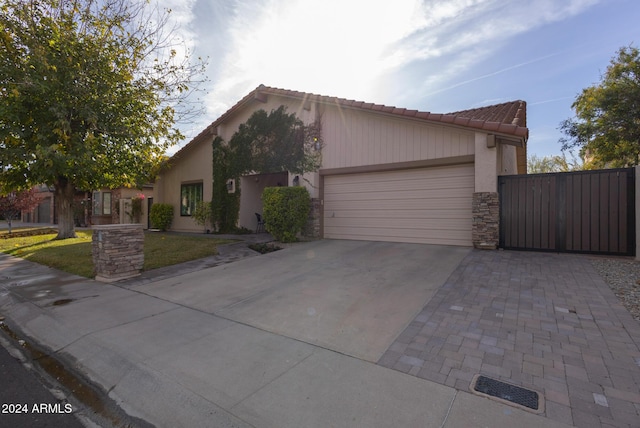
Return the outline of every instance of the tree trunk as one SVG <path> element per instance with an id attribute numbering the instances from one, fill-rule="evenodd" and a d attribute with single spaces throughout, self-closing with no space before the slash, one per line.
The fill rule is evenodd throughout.
<path id="1" fill-rule="evenodd" d="M 54 193 L 56 209 L 58 216 L 58 234 L 56 239 L 76 238 L 73 206 L 75 187 L 66 177 L 58 177 L 55 187 Z"/>

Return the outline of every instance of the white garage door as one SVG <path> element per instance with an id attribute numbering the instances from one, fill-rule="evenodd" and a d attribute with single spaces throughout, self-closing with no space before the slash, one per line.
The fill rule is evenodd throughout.
<path id="1" fill-rule="evenodd" d="M 326 176 L 324 180 L 324 237 L 332 239 L 347 239 L 423 243 L 466 246 L 471 246 L 472 196 L 474 189 L 474 164 L 368 173 Z"/>

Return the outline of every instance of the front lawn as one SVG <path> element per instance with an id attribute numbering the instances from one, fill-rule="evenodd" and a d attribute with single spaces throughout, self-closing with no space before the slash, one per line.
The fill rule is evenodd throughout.
<path id="1" fill-rule="evenodd" d="M 91 250 L 92 230 L 87 230 L 76 231 L 78 238 L 61 240 L 54 240 L 56 233 L 36 236 L 8 237 L 6 231 L 0 232 L 0 252 L 23 258 L 41 264 L 74 274 L 86 277 L 94 277 L 94 271 Z M 145 232 L 144 251 L 144 267 L 145 271 L 201 258 L 217 254 L 217 246 L 234 241 L 201 236 L 180 235 L 152 232 Z"/>

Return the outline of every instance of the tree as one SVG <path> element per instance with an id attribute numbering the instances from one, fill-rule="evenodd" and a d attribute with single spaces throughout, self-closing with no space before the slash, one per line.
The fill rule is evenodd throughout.
<path id="1" fill-rule="evenodd" d="M 211 221 L 212 215 L 212 210 L 211 203 L 200 201 L 196 206 L 194 211 L 192 215 L 193 220 L 199 225 L 203 226 L 205 230 L 208 234 L 210 229 L 207 228 Z"/>
<path id="2" fill-rule="evenodd" d="M 16 219 L 21 215 L 22 211 L 29 211 L 33 209 L 38 205 L 39 201 L 36 195 L 37 191 L 34 188 L 16 192 L 11 192 L 6 195 L 0 195 L 0 216 L 6 220 L 8 224 L 8 232 L 12 234 L 12 221 Z"/>
<path id="3" fill-rule="evenodd" d="M 572 105 L 577 117 L 561 122 L 561 129 L 567 136 L 560 140 L 563 150 L 579 146 L 583 155 L 596 167 L 624 167 L 638 165 L 640 158 L 640 50 L 631 46 L 620 49 L 609 65 L 599 84 L 584 89 Z"/>
<path id="4" fill-rule="evenodd" d="M 570 151 L 571 157 L 569 161 L 565 154 L 539 157 L 535 155 L 529 156 L 527 160 L 527 173 L 531 174 L 540 173 L 545 173 L 564 172 L 575 171 L 585 169 L 585 164 L 578 160 L 574 154 Z"/>
<path id="5" fill-rule="evenodd" d="M 219 231 L 233 230 L 237 223 L 241 188 L 231 193 L 227 189 L 227 180 L 232 179 L 237 185 L 241 176 L 250 173 L 271 173 L 287 171 L 301 175 L 306 172 L 315 171 L 320 167 L 322 142 L 320 120 L 306 125 L 294 113 L 288 114 L 284 105 L 268 113 L 261 109 L 254 112 L 245 123 L 241 124 L 228 143 L 218 136 L 213 142 L 213 170 L 212 223 L 216 224 Z"/>
<path id="6" fill-rule="evenodd" d="M 204 67 L 201 61 L 192 67 L 187 54 L 180 60 L 170 34 L 163 33 L 169 11 L 148 10 L 145 0 L 5 0 L 0 9 L 0 179 L 8 188 L 23 189 L 38 184 L 53 186 L 58 216 L 58 239 L 75 237 L 72 203 L 75 191 L 106 187 L 139 186 L 160 159 L 163 152 L 182 137 L 175 124 L 182 114 L 190 114 L 186 98 Z"/>
<path id="7" fill-rule="evenodd" d="M 300 174 L 318 169 L 320 165 L 320 126 L 318 122 L 306 126 L 294 113 L 288 114 L 284 105 L 268 113 L 262 109 L 255 111 L 245 123 L 240 125 L 238 130 L 232 137 L 229 144 L 234 156 L 233 175 L 238 177 L 248 172 L 263 173 L 269 173 L 285 171 Z"/>

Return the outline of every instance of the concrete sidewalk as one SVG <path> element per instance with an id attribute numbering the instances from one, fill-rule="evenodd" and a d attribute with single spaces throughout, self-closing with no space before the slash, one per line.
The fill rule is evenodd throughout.
<path id="1" fill-rule="evenodd" d="M 180 303 L 139 291 L 153 286 L 153 279 L 142 288 L 131 284 L 104 284 L 67 274 L 22 260 L 0 254 L 0 313 L 13 331 L 47 349 L 70 367 L 91 379 L 129 414 L 156 426 L 249 427 L 473 427 L 488 426 L 555 427 L 568 426 L 557 421 L 474 395 L 464 390 L 430 381 L 281 334 L 270 332 Z M 211 267 L 202 272 L 214 278 L 231 265 Z M 305 243 L 278 252 L 304 251 Z"/>

